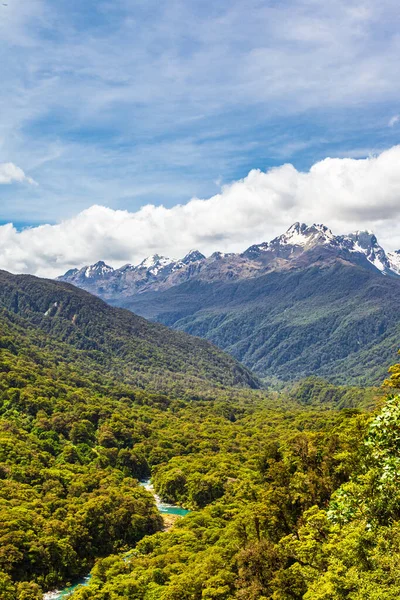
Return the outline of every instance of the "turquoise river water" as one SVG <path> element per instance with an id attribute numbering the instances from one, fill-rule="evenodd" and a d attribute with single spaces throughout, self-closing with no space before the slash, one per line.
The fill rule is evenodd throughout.
<path id="1" fill-rule="evenodd" d="M 189 511 L 178 506 L 162 502 L 160 498 L 155 493 L 150 480 L 141 481 L 139 484 L 152 493 L 153 493 L 156 503 L 157 508 L 161 514 L 168 514 L 172 515 L 185 516 Z M 57 590 L 45 593 L 42 600 L 62 600 L 68 598 L 78 586 L 84 586 L 89 583 L 91 576 L 89 575 L 72 585 L 61 590 Z"/>

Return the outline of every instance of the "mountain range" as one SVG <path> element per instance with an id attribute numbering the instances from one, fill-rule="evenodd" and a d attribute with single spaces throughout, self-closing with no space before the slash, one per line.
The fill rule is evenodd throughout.
<path id="1" fill-rule="evenodd" d="M 107 299 L 114 299 L 116 294 L 126 296 L 149 291 L 164 290 L 189 280 L 196 279 L 206 281 L 244 279 L 255 277 L 274 270 L 296 266 L 299 258 L 313 248 L 320 247 L 354 263 L 367 267 L 367 262 L 383 274 L 400 276 L 400 250 L 388 253 L 380 246 L 375 235 L 370 231 L 359 231 L 343 236 L 335 236 L 325 225 L 313 225 L 309 227 L 305 224 L 295 223 L 286 232 L 271 241 L 251 246 L 241 254 L 216 252 L 207 258 L 197 250 L 191 250 L 183 259 L 176 260 L 156 254 L 145 259 L 137 265 L 128 264 L 116 269 L 100 261 L 93 265 L 69 270 L 58 279 L 71 283 Z"/>
<path id="2" fill-rule="evenodd" d="M 241 254 L 216 252 L 208 258 L 195 249 L 178 261 L 157 255 L 147 258 L 138 265 L 126 265 L 116 270 L 100 261 L 94 265 L 68 271 L 61 279 L 101 297 L 111 304 L 121 306 L 147 318 L 210 340 L 232 355 L 267 381 L 288 381 L 316 374 L 340 383 L 367 384 L 381 380 L 395 356 L 400 330 L 399 298 L 400 286 L 400 251 L 388 253 L 380 246 L 375 235 L 369 231 L 360 231 L 336 237 L 326 225 L 294 223 L 286 232 L 271 241 L 251 246 Z"/>

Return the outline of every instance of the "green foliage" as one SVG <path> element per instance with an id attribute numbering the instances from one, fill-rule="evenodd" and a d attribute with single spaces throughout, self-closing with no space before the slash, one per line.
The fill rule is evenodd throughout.
<path id="1" fill-rule="evenodd" d="M 177 523 L 171 531 L 143 538 L 125 563 L 117 557 L 98 561 L 89 586 L 74 594 L 74 600 L 102 600 L 124 597 L 124 590 L 129 590 L 129 597 L 145 600 L 151 598 L 177 600 L 183 598 L 193 599 L 214 598 L 225 599 L 302 598 L 311 583 L 309 572 L 302 572 L 309 553 L 315 554 L 313 577 L 326 565 L 321 544 L 329 534 L 333 526 L 327 518 L 325 509 L 334 490 L 347 480 L 358 459 L 357 441 L 365 435 L 368 415 L 344 412 L 306 412 L 293 407 L 284 411 L 278 405 L 274 410 L 265 401 L 253 406 L 241 405 L 241 416 L 234 421 L 218 416 L 219 403 L 186 407 L 169 418 L 168 430 L 162 429 L 161 434 L 172 445 L 178 441 L 183 442 L 185 449 L 181 455 L 174 454 L 171 458 L 153 469 L 156 490 L 166 500 L 181 503 L 196 510 Z"/>
<path id="2" fill-rule="evenodd" d="M 297 383 L 288 389 L 288 393 L 301 404 L 307 406 L 334 407 L 342 409 L 345 408 L 360 408 L 369 409 L 374 408 L 378 399 L 384 397 L 384 392 L 379 388 L 363 388 L 352 386 L 337 386 L 317 377 L 309 377 Z"/>
<path id="3" fill-rule="evenodd" d="M 200 600 L 204 598 L 290 600 L 393 600 L 400 595 L 399 561 L 400 557 L 400 498 L 398 481 L 400 460 L 400 396 L 390 396 L 375 418 L 353 411 L 305 413 L 288 411 L 278 414 L 258 408 L 249 416 L 244 415 L 232 427 L 241 429 L 240 451 L 236 457 L 230 441 L 226 446 L 224 428 L 219 429 L 217 457 L 209 453 L 209 446 L 185 457 L 174 458 L 157 468 L 155 482 L 160 492 L 168 494 L 170 499 L 195 505 L 189 483 L 203 473 L 217 481 L 219 474 L 225 477 L 223 495 L 216 500 L 209 499 L 205 507 L 187 516 L 169 532 L 145 538 L 138 544 L 123 570 L 102 569 L 102 581 L 95 574 L 90 585 L 76 595 L 77 600 L 102 600 L 119 597 L 120 590 L 134 581 L 136 586 L 134 598 L 145 600 L 151 598 Z M 263 437 L 268 441 L 262 454 L 254 452 Z"/>
<path id="4" fill-rule="evenodd" d="M 389 368 L 389 370 L 390 376 L 388 380 L 385 381 L 385 385 L 391 388 L 394 388 L 399 389 L 400 387 L 400 364 L 396 364 Z M 400 354 L 400 349 L 398 353 Z"/>
<path id="5" fill-rule="evenodd" d="M 388 398 L 383 408 L 370 425 L 367 437 L 364 442 L 364 458 L 360 472 L 334 494 L 331 505 L 330 517 L 335 521 L 343 523 L 358 518 L 366 519 L 369 525 L 388 524 L 394 520 L 400 519 L 400 494 L 399 490 L 400 476 L 400 396 L 394 396 Z"/>
<path id="6" fill-rule="evenodd" d="M 73 581 L 88 571 L 96 558 L 108 557 L 96 564 L 92 585 L 75 594 L 83 598 L 116 596 L 125 593 L 132 597 L 185 597 L 178 594 L 201 594 L 208 598 L 228 598 L 239 585 L 252 589 L 252 567 L 246 557 L 253 543 L 259 548 L 273 547 L 294 529 L 303 511 L 316 503 L 324 507 L 332 491 L 348 478 L 354 459 L 353 442 L 363 431 L 365 416 L 353 413 L 303 408 L 281 395 L 230 388 L 212 388 L 212 395 L 200 387 L 185 391 L 186 400 L 127 386 L 122 372 L 119 379 L 101 371 L 91 359 L 91 350 L 78 351 L 38 331 L 22 328 L 20 318 L 8 316 L 2 320 L 4 339 L 0 362 L 0 563 L 4 595 L 19 600 L 18 594 L 37 595 L 37 584 L 46 590 Z M 150 494 L 136 485 L 136 479 L 147 477 L 152 471 L 156 490 L 163 498 L 197 510 L 169 533 L 144 537 L 160 529 L 161 520 Z M 108 556 L 135 547 L 135 551 L 128 562 Z"/>
<path id="7" fill-rule="evenodd" d="M 314 255 L 312 262 L 293 269 L 276 270 L 260 277 L 230 281 L 208 281 L 194 280 L 157 292 L 141 293 L 133 297 L 125 298 L 119 294 L 114 302 L 137 313 L 183 331 L 206 338 L 238 359 L 271 385 L 317 376 L 338 384 L 353 385 L 380 385 L 398 349 L 400 330 L 398 299 L 400 292 L 400 279 L 393 277 L 383 277 L 373 271 L 338 260 L 330 261 Z"/>
<path id="8" fill-rule="evenodd" d="M 3 326 L 1 347 L 11 352 L 19 347 L 12 334 L 15 326 L 20 326 L 22 332 L 36 339 L 36 344 L 50 349 L 54 357 L 64 361 L 67 356 L 75 363 L 84 362 L 83 373 L 87 372 L 93 375 L 97 372 L 125 383 L 157 392 L 167 392 L 181 396 L 191 385 L 205 393 L 214 385 L 258 387 L 258 381 L 248 370 L 210 343 L 171 330 L 163 326 L 150 323 L 130 312 L 109 306 L 99 299 L 69 284 L 41 279 L 29 276 L 16 276 L 0 271 L 0 300 L 1 322 Z"/>
<path id="9" fill-rule="evenodd" d="M 400 519 L 399 471 L 400 467 L 400 398 L 392 395 L 375 417 L 356 408 L 371 405 L 377 391 L 339 388 L 318 380 L 308 380 L 286 394 L 246 389 L 246 370 L 238 388 L 229 387 L 219 375 L 225 362 L 212 363 L 209 348 L 191 356 L 191 366 L 202 355 L 200 374 L 179 372 L 184 355 L 173 346 L 170 358 L 158 340 L 159 328 L 150 334 L 146 328 L 129 339 L 121 331 L 134 325 L 122 312 L 122 327 L 115 325 L 115 313 L 90 299 L 88 304 L 64 285 L 53 303 L 56 287 L 42 287 L 29 277 L 13 293 L 2 291 L 4 308 L 0 322 L 0 592 L 1 600 L 41 600 L 42 591 L 72 583 L 93 568 L 90 584 L 75 591 L 72 600 L 207 600 L 393 599 L 399 597 Z M 193 510 L 166 532 L 152 495 L 136 482 L 152 474 L 155 490 L 162 498 Z M 79 303 L 80 316 L 67 324 L 68 305 L 74 311 Z M 51 309 L 45 319 L 42 309 L 50 303 Z M 44 295 L 50 288 L 52 293 L 42 300 L 36 285 Z M 210 367 L 209 380 L 203 371 Z M 231 371 L 225 381 L 233 381 Z"/>

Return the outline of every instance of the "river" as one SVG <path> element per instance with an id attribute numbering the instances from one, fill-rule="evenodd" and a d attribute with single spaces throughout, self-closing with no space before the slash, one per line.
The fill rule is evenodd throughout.
<path id="1" fill-rule="evenodd" d="M 190 512 L 187 510 L 173 504 L 164 503 L 154 491 L 153 485 L 151 483 L 150 479 L 139 482 L 139 484 L 154 495 L 157 508 L 161 514 L 177 516 L 184 516 Z M 78 586 L 84 586 L 88 584 L 92 576 L 88 575 L 73 585 L 62 590 L 51 591 L 44 594 L 43 596 L 43 600 L 59 600 L 68 598 Z"/>

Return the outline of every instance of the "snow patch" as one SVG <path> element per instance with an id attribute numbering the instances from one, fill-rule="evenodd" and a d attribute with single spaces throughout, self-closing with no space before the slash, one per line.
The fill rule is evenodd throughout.
<path id="1" fill-rule="evenodd" d="M 387 254 L 387 255 L 391 270 L 400 275 L 400 250 L 399 250 L 392 252 Z"/>
<path id="2" fill-rule="evenodd" d="M 372 231 L 367 230 L 365 231 L 356 231 L 343 238 L 346 249 L 352 252 L 363 254 L 371 264 L 385 275 L 391 268 L 388 258 L 383 248 L 379 244 L 376 237 Z"/>
<path id="3" fill-rule="evenodd" d="M 288 229 L 286 233 L 278 237 L 274 242 L 277 242 L 281 245 L 290 245 L 303 246 L 315 244 L 317 242 L 325 244 L 329 244 L 336 239 L 331 230 L 322 224 L 314 224 L 309 227 L 305 224 L 296 223 Z"/>

